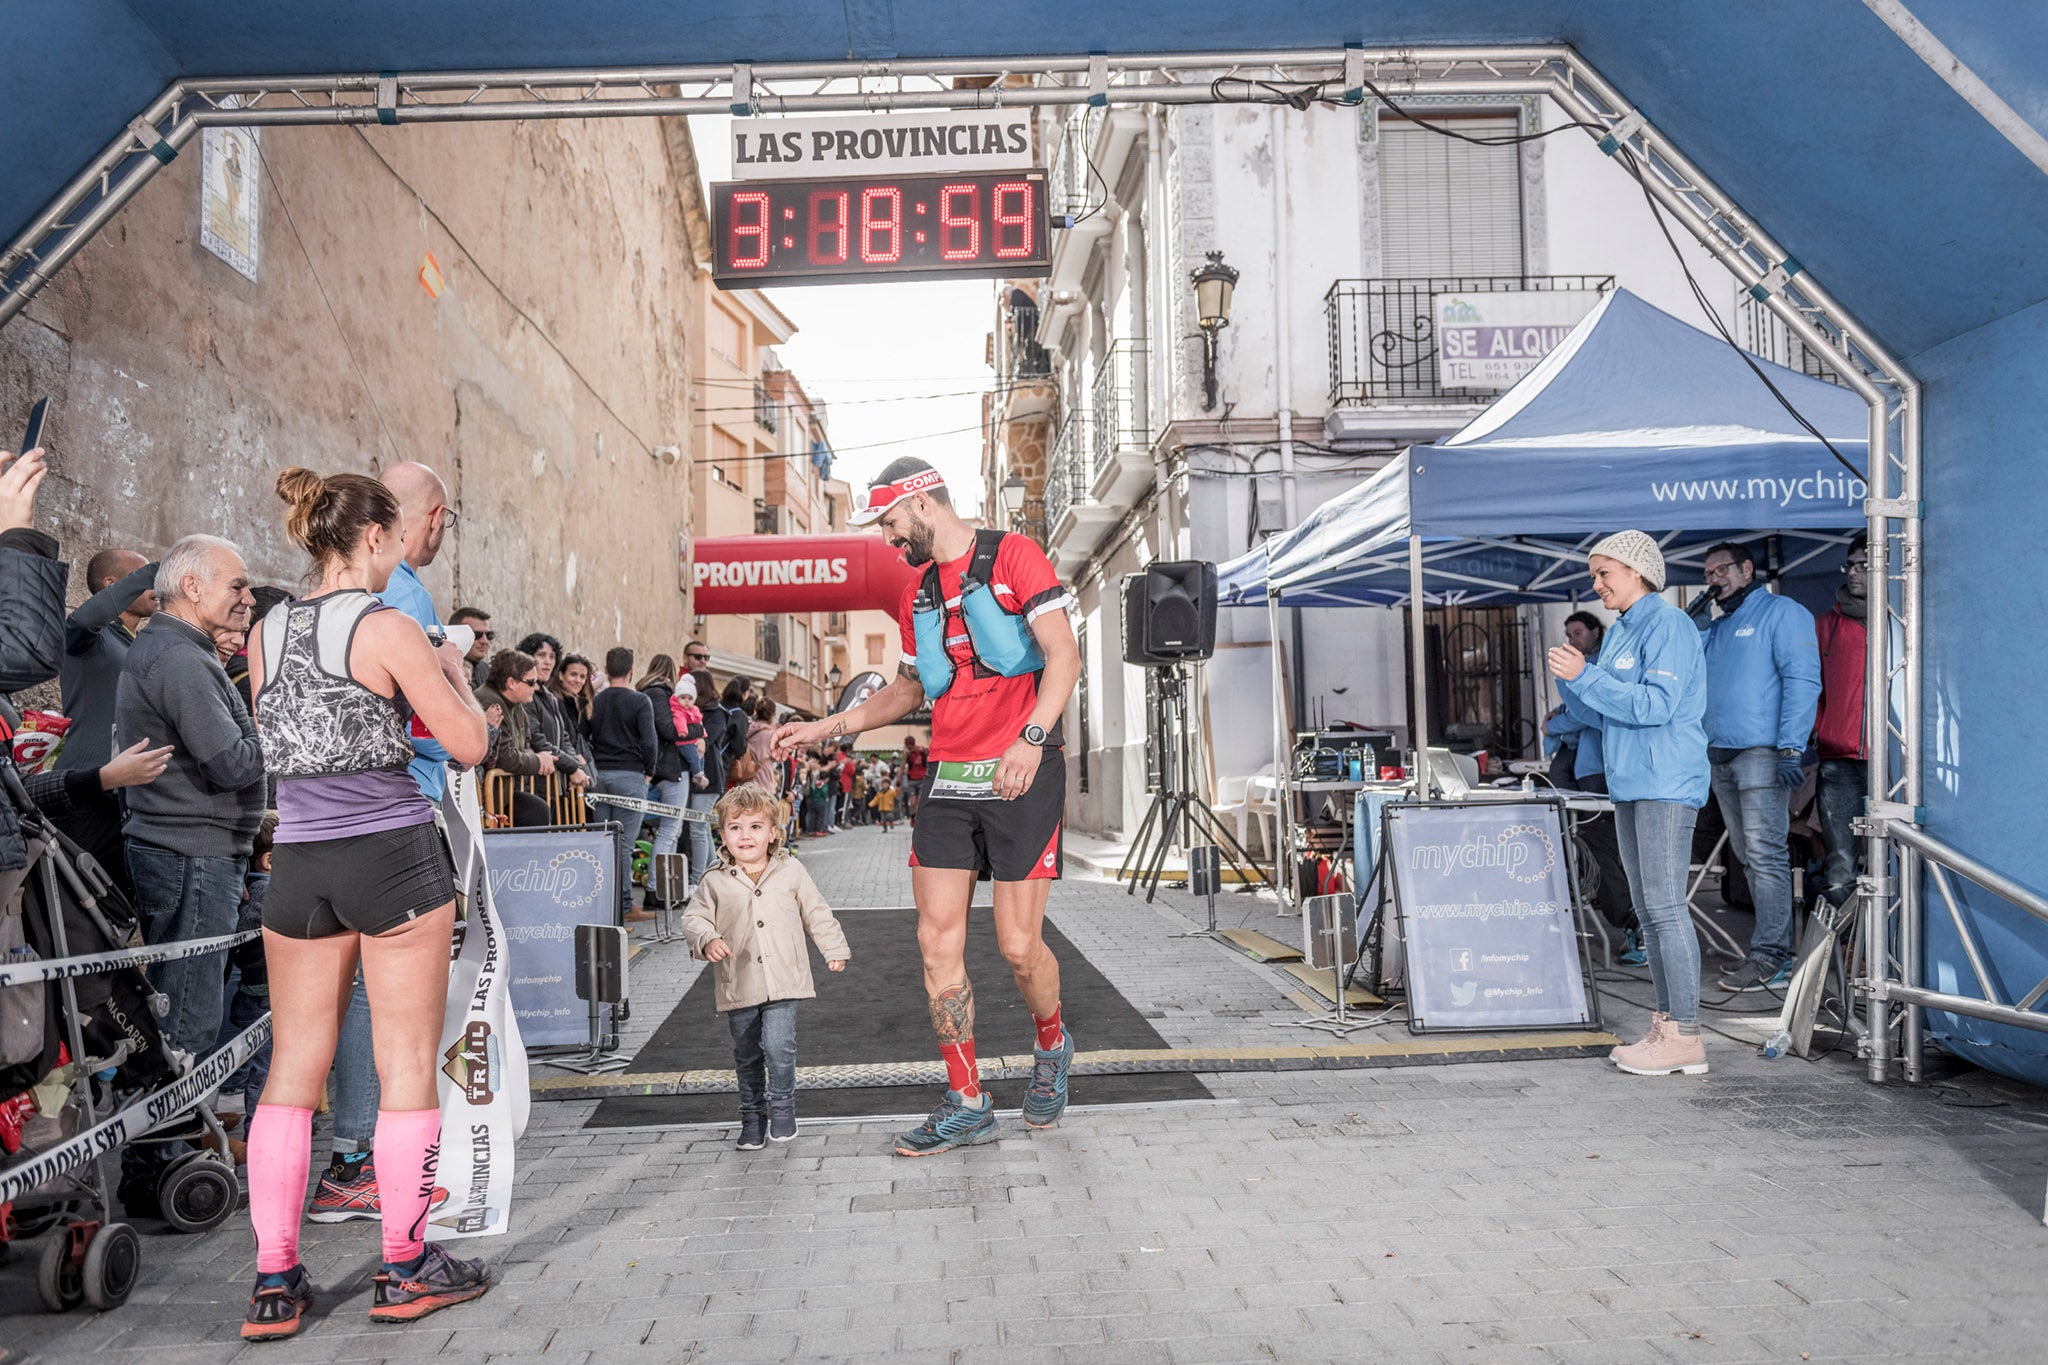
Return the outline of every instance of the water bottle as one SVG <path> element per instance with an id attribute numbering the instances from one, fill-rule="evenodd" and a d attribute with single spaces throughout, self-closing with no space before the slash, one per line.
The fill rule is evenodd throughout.
<path id="1" fill-rule="evenodd" d="M 1534 795 L 1535 788 L 1532 776 L 1525 773 L 1522 777 L 1520 784 L 1520 790 L 1525 795 Z"/>
<path id="2" fill-rule="evenodd" d="M 1792 1040 L 1788 1031 L 1780 1028 L 1762 1045 L 1760 1055 L 1767 1059 L 1777 1059 L 1783 1057 L 1792 1050 Z"/>

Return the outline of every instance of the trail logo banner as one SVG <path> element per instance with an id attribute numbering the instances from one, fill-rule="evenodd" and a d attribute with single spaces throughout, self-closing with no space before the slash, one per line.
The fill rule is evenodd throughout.
<path id="1" fill-rule="evenodd" d="M 1593 1021 L 1576 930 L 1570 852 L 1558 802 L 1528 801 L 1388 805 L 1384 814 L 1385 865 L 1405 940 L 1410 1026 L 1416 1032 L 1456 1029 L 1502 1029 L 1583 1026 Z"/>
<path id="2" fill-rule="evenodd" d="M 465 918 L 452 963 L 442 1037 L 441 1134 L 439 1182 L 450 1191 L 448 1201 L 431 1217 L 427 1237 L 435 1241 L 501 1233 L 508 1230 L 516 1141 L 526 1125 L 530 1098 L 526 1052 L 510 1000 L 511 944 L 494 904 L 486 860 L 476 775 L 451 772 L 441 807 Z"/>

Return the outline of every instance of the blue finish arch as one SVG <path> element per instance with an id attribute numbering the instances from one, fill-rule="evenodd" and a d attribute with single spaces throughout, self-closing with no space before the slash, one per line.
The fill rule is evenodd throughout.
<path id="1" fill-rule="evenodd" d="M 3 9 L 10 79 L 0 91 L 0 234 L 10 238 L 176 77 L 592 65 L 1031 54 L 1053 42 L 1066 51 L 1203 51 L 1366 44 L 1572 43 L 1921 377 L 1925 385 L 1927 821 L 1930 832 L 2035 887 L 2048 887 L 2048 849 L 2030 756 L 2048 750 L 2040 682 L 2048 656 L 2038 628 L 2048 584 L 2048 492 L 2035 456 L 2048 403 L 2048 177 L 1858 0 L 1737 0 L 1650 6 L 1635 0 L 1309 0 L 1261 5 L 1232 0 L 1047 0 L 1027 6 L 965 6 L 928 0 L 391 0 L 12 0 Z M 1907 0 L 1917 17 L 2037 133 L 2048 133 L 2048 9 L 2033 0 Z M 1937 1018 L 1943 1039 L 2004 1069 L 2048 1081 L 2048 1037 L 1996 1025 Z M 1997 932 L 1992 948 L 2014 977 L 2048 972 L 2048 930 L 1986 897 L 1971 895 L 1968 912 Z M 1929 972 L 1937 977 L 1957 960 L 1939 915 L 1929 915 Z"/>

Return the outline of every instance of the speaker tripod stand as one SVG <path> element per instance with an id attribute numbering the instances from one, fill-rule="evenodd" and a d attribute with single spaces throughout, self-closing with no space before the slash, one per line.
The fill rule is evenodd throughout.
<path id="1" fill-rule="evenodd" d="M 1263 869 L 1256 864 L 1192 786 L 1191 743 L 1186 724 L 1187 675 L 1186 666 L 1178 663 L 1156 667 L 1158 732 L 1163 749 L 1159 783 L 1132 846 L 1117 874 L 1133 896 L 1142 882 L 1148 904 L 1155 898 L 1169 851 L 1175 844 L 1188 851 L 1204 842 L 1216 845 L 1237 873 L 1240 886 L 1254 877 L 1269 884 Z"/>

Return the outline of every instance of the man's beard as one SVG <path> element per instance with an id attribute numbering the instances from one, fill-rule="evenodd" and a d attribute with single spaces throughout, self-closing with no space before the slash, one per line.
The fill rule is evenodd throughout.
<path id="1" fill-rule="evenodd" d="M 932 561 L 935 535 L 932 527 L 927 524 L 918 523 L 913 525 L 901 539 L 907 563 L 913 567 L 922 567 Z"/>

